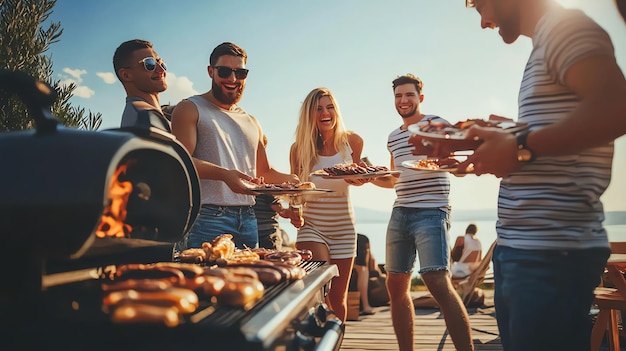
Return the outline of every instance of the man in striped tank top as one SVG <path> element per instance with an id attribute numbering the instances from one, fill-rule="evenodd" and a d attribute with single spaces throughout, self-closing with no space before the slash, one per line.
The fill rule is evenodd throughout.
<path id="1" fill-rule="evenodd" d="M 414 75 L 408 74 L 393 80 L 393 87 L 395 98 L 395 107 L 403 122 L 401 126 L 390 133 L 387 146 L 391 156 L 391 169 L 403 170 L 398 178 L 392 177 L 379 178 L 371 182 L 378 186 L 395 189 L 397 195 L 387 229 L 386 240 L 386 256 L 387 288 L 389 293 L 393 325 L 400 351 L 414 351 L 414 307 L 410 292 L 412 273 L 418 256 L 420 267 L 419 274 L 432 295 L 440 306 L 450 335 L 457 350 L 474 350 L 467 312 L 452 284 L 449 272 L 450 253 L 449 234 L 450 220 L 449 191 L 450 185 L 447 173 L 416 170 L 403 167 L 402 162 L 416 159 L 413 155 L 414 150 L 419 154 L 423 149 L 421 145 L 415 146 L 408 142 L 410 136 L 409 125 L 428 120 L 438 123 L 448 123 L 443 118 L 433 115 L 425 115 L 420 112 L 420 105 L 424 98 L 422 81 Z"/>
<path id="2" fill-rule="evenodd" d="M 565 8 L 551 0 L 475 0 L 467 2 L 480 13 L 482 28 L 499 28 L 499 33 L 505 43 L 513 43 L 521 35 L 531 38 L 533 47 L 522 79 L 519 96 L 519 121 L 528 123 L 529 129 L 516 135 L 477 127 L 470 128 L 467 138 L 482 138 L 482 143 L 460 168 L 473 164 L 476 175 L 490 173 L 502 178 L 498 200 L 497 245 L 493 254 L 495 286 L 495 306 L 503 350 L 589 350 L 591 329 L 589 310 L 593 300 L 593 291 L 598 284 L 610 252 L 607 233 L 603 226 L 604 214 L 600 198 L 610 182 L 614 139 L 626 133 L 626 80 L 616 61 L 610 37 L 599 25 L 579 10 Z M 411 142 L 422 143 L 417 137 Z"/>

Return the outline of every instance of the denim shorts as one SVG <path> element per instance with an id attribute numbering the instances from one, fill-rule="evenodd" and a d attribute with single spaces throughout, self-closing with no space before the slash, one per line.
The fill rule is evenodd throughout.
<path id="1" fill-rule="evenodd" d="M 185 237 L 183 245 L 184 248 L 197 248 L 201 247 L 203 242 L 209 242 L 222 234 L 233 234 L 233 240 L 238 248 L 242 249 L 246 247 L 253 248 L 257 247 L 258 241 L 258 228 L 255 214 L 252 206 L 230 206 L 208 205 L 202 205 L 201 209 L 192 227 Z"/>
<path id="2" fill-rule="evenodd" d="M 592 323 L 589 313 L 594 296 L 593 291 L 599 283 L 610 252 L 609 248 L 597 248 L 581 250 L 522 250 L 498 245 L 494 250 L 493 257 L 495 289 L 494 294 L 495 309 L 503 350 L 519 351 L 589 350 Z"/>
<path id="3" fill-rule="evenodd" d="M 386 261 L 385 268 L 388 272 L 397 273 L 411 273 L 415 267 L 416 257 L 419 257 L 420 269 L 418 273 L 433 271 L 448 270 L 449 260 L 449 238 L 448 233 L 450 225 L 448 213 L 440 209 L 432 208 L 427 209 L 400 207 L 394 207 L 387 229 L 386 242 Z"/>

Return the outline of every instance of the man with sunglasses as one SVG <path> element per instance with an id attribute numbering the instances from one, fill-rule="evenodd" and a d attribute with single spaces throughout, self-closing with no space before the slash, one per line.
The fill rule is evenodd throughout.
<path id="1" fill-rule="evenodd" d="M 209 242 L 221 234 L 231 233 L 237 248 L 256 247 L 258 242 L 258 227 L 253 207 L 256 193 L 251 190 L 251 182 L 281 183 L 286 182 L 298 182 L 298 176 L 280 173 L 269 165 L 263 141 L 263 132 L 258 121 L 237 105 L 242 97 L 248 73 L 246 68 L 247 56 L 245 50 L 233 43 L 226 42 L 217 46 L 210 55 L 208 74 L 212 81 L 211 91 L 190 97 L 178 103 L 172 115 L 172 132 L 187 149 L 192 156 L 201 181 L 201 210 L 194 224 L 181 244 L 182 248 L 200 248 L 203 242 Z"/>
<path id="2" fill-rule="evenodd" d="M 152 43 L 137 38 L 123 43 L 117 48 L 113 57 L 113 64 L 116 75 L 124 87 L 127 94 L 125 108 L 122 115 L 121 127 L 131 127 L 136 125 L 140 111 L 153 110 L 162 118 L 157 127 L 170 131 L 169 121 L 164 116 L 159 101 L 159 93 L 165 91 L 167 87 L 166 78 L 166 64 L 154 51 Z"/>
<path id="3" fill-rule="evenodd" d="M 465 136 L 472 141 L 476 137 L 483 142 L 458 168 L 465 169 L 471 163 L 477 175 L 491 173 L 501 178 L 498 202 L 497 245 L 493 253 L 496 316 L 504 350 L 589 350 L 591 335 L 590 307 L 610 252 L 607 231 L 603 226 L 604 214 L 601 198 L 610 182 L 615 139 L 626 133 L 626 80 L 616 61 L 613 44 L 607 32 L 580 10 L 566 8 L 552 0 L 466 0 L 467 6 L 478 10 L 481 28 L 497 29 L 504 43 L 511 44 L 521 36 L 531 37 L 533 48 L 526 65 L 519 92 L 518 120 L 529 124 L 528 130 L 514 134 L 492 128 L 472 127 Z M 452 151 L 443 141 L 434 146 L 432 156 L 441 156 Z M 418 136 L 411 141 L 422 144 Z"/>

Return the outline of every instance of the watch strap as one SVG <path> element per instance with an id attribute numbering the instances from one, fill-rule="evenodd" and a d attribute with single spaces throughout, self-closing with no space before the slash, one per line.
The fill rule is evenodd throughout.
<path id="1" fill-rule="evenodd" d="M 525 131 L 516 135 L 518 154 L 521 150 L 525 150 L 530 156 L 531 157 L 529 159 L 525 160 L 526 162 L 533 161 L 535 158 L 535 154 L 527 145 L 527 138 L 530 133 L 529 131 Z"/>

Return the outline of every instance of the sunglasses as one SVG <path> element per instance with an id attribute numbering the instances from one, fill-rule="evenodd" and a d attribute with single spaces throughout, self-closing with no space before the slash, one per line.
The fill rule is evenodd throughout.
<path id="1" fill-rule="evenodd" d="M 158 63 L 161 67 L 164 71 L 167 70 L 166 63 L 161 59 L 156 59 L 153 57 L 147 57 L 137 62 L 139 64 L 143 64 L 144 69 L 147 71 L 151 72 L 155 70 Z M 126 67 L 129 68 L 131 67 Z"/>
<path id="2" fill-rule="evenodd" d="M 221 78 L 228 78 L 233 72 L 235 75 L 236 79 L 246 79 L 249 71 L 248 69 L 240 68 L 235 69 L 223 66 L 215 66 L 214 68 L 218 70 L 218 76 Z"/>

